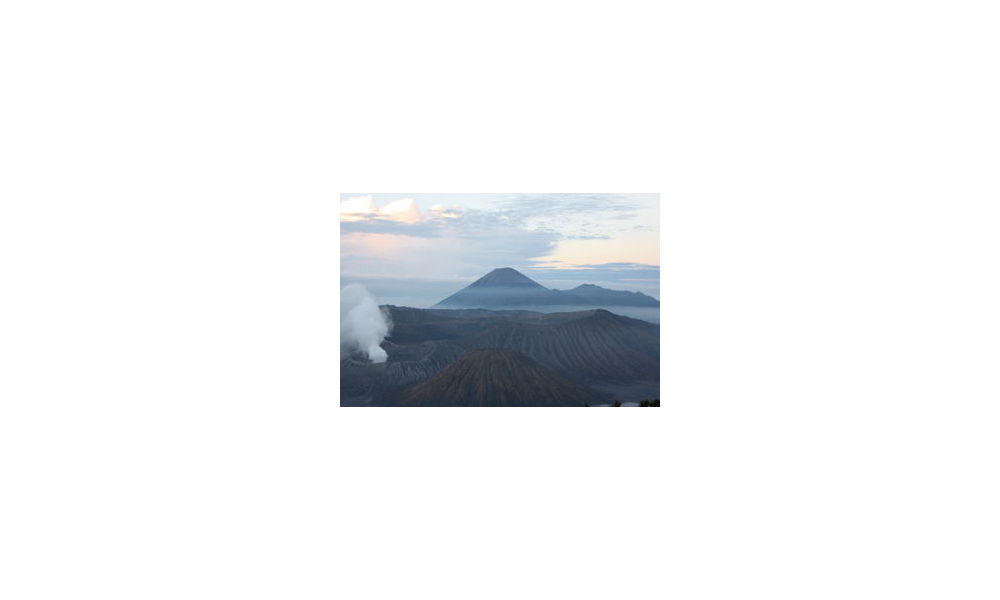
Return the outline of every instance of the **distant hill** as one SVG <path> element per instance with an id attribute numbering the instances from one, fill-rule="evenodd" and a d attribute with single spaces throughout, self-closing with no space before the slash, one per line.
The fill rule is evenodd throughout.
<path id="1" fill-rule="evenodd" d="M 511 267 L 496 269 L 431 307 L 432 309 L 525 308 L 544 311 L 549 307 L 553 310 L 564 311 L 621 306 L 659 308 L 659 301 L 642 293 L 608 289 L 592 284 L 583 284 L 571 290 L 557 290 L 546 288 Z"/>
<path id="2" fill-rule="evenodd" d="M 484 349 L 468 352 L 428 380 L 404 390 L 393 396 L 391 403 L 398 406 L 579 406 L 597 401 L 595 394 L 549 370 L 522 353 L 514 350 Z"/>
<path id="3" fill-rule="evenodd" d="M 582 284 L 574 289 L 563 292 L 583 301 L 605 306 L 643 306 L 658 307 L 660 303 L 656 299 L 637 291 L 633 292 L 607 289 L 593 284 Z"/>

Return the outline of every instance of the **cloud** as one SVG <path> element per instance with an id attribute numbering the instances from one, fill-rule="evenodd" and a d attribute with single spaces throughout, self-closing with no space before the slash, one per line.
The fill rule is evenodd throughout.
<path id="1" fill-rule="evenodd" d="M 612 289 L 639 291 L 659 299 L 660 266 L 637 263 L 618 263 L 589 264 L 571 268 L 534 267 L 524 270 L 525 274 L 546 286 L 558 289 L 568 289 L 583 283 L 591 283 Z"/>
<path id="2" fill-rule="evenodd" d="M 340 202 L 340 216 L 341 222 L 364 222 L 370 220 L 394 222 L 413 223 L 421 221 L 421 214 L 419 208 L 412 199 L 406 198 L 391 202 L 382 207 L 375 207 L 371 195 L 351 198 Z"/>
<path id="3" fill-rule="evenodd" d="M 525 227 L 533 229 L 546 228 L 556 230 L 567 240 L 592 240 L 613 238 L 608 234 L 632 230 L 627 221 L 650 220 L 654 225 L 658 218 L 658 194 L 599 194 L 577 193 L 548 193 L 544 194 L 518 194 L 506 196 L 496 202 L 497 211 Z"/>
<path id="4" fill-rule="evenodd" d="M 631 230 L 633 223 L 622 223 L 615 218 L 637 218 L 656 223 L 658 197 L 614 194 L 499 194 L 470 200 L 457 195 L 452 197 L 460 206 L 453 206 L 449 196 L 425 198 L 432 206 L 422 210 L 414 200 L 391 195 L 376 195 L 387 203 L 382 207 L 369 195 L 355 195 L 341 201 L 341 254 L 342 274 L 355 277 L 395 278 L 418 277 L 437 280 L 478 277 L 493 268 L 505 266 L 545 273 L 564 270 L 588 269 L 602 259 L 654 262 L 659 258 L 656 234 Z M 617 281 L 617 275 L 598 279 L 599 273 L 591 273 L 593 281 Z M 629 233 L 621 233 L 623 224 Z"/>
<path id="5" fill-rule="evenodd" d="M 655 270 L 658 274 L 659 270 L 659 266 L 630 262 L 612 262 L 610 263 L 591 264 L 579 265 L 583 269 L 604 269 L 627 270 Z"/>
<path id="6" fill-rule="evenodd" d="M 583 279 L 596 277 L 604 279 L 625 280 L 626 278 L 659 279 L 659 266 L 636 263 L 619 263 L 588 264 L 569 267 L 564 266 L 554 267 L 541 265 L 529 267 L 530 271 L 539 276 L 550 278 Z"/>
<path id="7" fill-rule="evenodd" d="M 658 235 L 644 232 L 628 236 L 617 236 L 606 239 L 561 239 L 557 247 L 550 253 L 532 260 L 533 266 L 559 269 L 584 268 L 589 264 L 619 262 L 630 262 L 640 264 L 659 264 Z"/>
<path id="8" fill-rule="evenodd" d="M 362 196 L 340 201 L 340 214 L 341 221 L 363 219 L 369 216 L 377 213 L 377 209 L 374 207 L 371 196 Z"/>
<path id="9" fill-rule="evenodd" d="M 435 204 L 430 208 L 431 215 L 429 216 L 436 218 L 460 218 L 462 213 L 456 208 L 450 208 L 440 204 Z"/>
<path id="10" fill-rule="evenodd" d="M 500 203 L 500 210 L 526 217 L 530 220 L 547 220 L 569 218 L 599 219 L 598 223 L 608 218 L 630 219 L 637 216 L 640 205 L 636 200 L 625 194 L 550 193 L 552 194 L 518 194 L 510 197 Z"/>
<path id="11" fill-rule="evenodd" d="M 389 233 L 425 237 L 439 237 L 446 234 L 447 227 L 456 225 L 455 220 L 461 220 L 463 215 L 458 209 L 436 204 L 428 211 L 422 213 L 416 202 L 408 197 L 391 202 L 381 207 L 376 206 L 370 195 L 350 198 L 341 202 L 340 209 L 341 233 L 361 232 L 372 233 Z"/>
<path id="12" fill-rule="evenodd" d="M 419 276 L 432 279 L 453 279 L 457 277 L 478 277 L 494 267 L 507 266 L 522 268 L 529 266 L 532 258 L 549 253 L 557 242 L 558 236 L 554 232 L 534 231 L 498 225 L 488 227 L 471 221 L 454 228 L 445 228 L 446 236 L 434 223 L 362 225 L 363 231 L 358 229 L 355 224 L 342 223 L 341 246 L 341 265 L 343 274 L 361 277 L 384 277 Z"/>
<path id="13" fill-rule="evenodd" d="M 418 222 L 421 218 L 419 209 L 413 200 L 408 198 L 405 198 L 400 200 L 392 202 L 380 209 L 380 214 L 385 215 L 391 219 L 408 223 Z"/>
<path id="14" fill-rule="evenodd" d="M 544 229 L 531 230 L 523 227 L 521 223 L 495 211 L 457 208 L 436 204 L 428 211 L 420 212 L 413 203 L 397 201 L 380 208 L 371 204 L 368 197 L 348 199 L 346 207 L 356 210 L 341 221 L 341 260 L 343 274 L 361 277 L 398 276 L 413 274 L 431 278 L 444 278 L 481 276 L 485 267 L 501 266 L 526 267 L 531 259 L 550 253 L 561 236 L 557 232 Z"/>
<path id="15" fill-rule="evenodd" d="M 559 234 L 544 227 L 540 227 L 530 230 L 525 228 L 521 220 L 512 218 L 501 211 L 464 209 L 436 204 L 427 211 L 421 212 L 415 203 L 409 198 L 392 202 L 381 208 L 372 205 L 369 196 L 350 199 L 342 202 L 341 219 L 341 233 L 395 234 L 419 237 L 457 237 L 475 240 L 491 235 L 505 236 L 522 234 L 528 237 L 542 236 L 558 240 Z M 353 212 L 345 212 L 345 206 Z"/>

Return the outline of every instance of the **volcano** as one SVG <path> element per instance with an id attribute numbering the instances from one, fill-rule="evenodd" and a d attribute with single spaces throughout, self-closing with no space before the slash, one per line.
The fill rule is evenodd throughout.
<path id="1" fill-rule="evenodd" d="M 651 380 L 659 377 L 659 328 L 647 322 L 618 315 L 602 309 L 574 313 L 562 313 L 544 316 L 534 320 L 510 320 L 502 321 L 468 339 L 466 345 L 482 348 L 505 348 L 519 351 L 558 373 L 581 383 L 596 381 Z"/>
<path id="2" fill-rule="evenodd" d="M 512 268 L 507 267 L 495 269 L 466 287 L 436 304 L 430 308 L 487 308 L 544 304 L 551 304 L 553 300 L 552 294 L 557 292 L 548 289 Z"/>
<path id="3" fill-rule="evenodd" d="M 428 309 L 385 305 L 395 328 L 382 345 L 388 356 L 385 363 L 373 363 L 348 353 L 341 356 L 341 405 L 370 406 L 578 406 L 612 401 L 635 402 L 659 397 L 659 301 L 638 292 L 607 289 L 593 284 L 583 284 L 571 290 L 551 290 L 510 267 L 495 269 Z"/>
<path id="4" fill-rule="evenodd" d="M 611 401 L 635 402 L 659 397 L 659 326 L 643 320 L 630 318 L 601 309 L 567 313 L 545 313 L 517 310 L 459 309 L 419 309 L 407 307 L 385 306 L 395 325 L 392 334 L 382 345 L 389 357 L 385 363 L 375 363 L 349 353 L 341 356 L 341 405 L 457 405 L 577 405 Z M 587 389 L 569 392 L 565 382 Z M 569 401 L 569 397 L 589 399 Z"/>
<path id="5" fill-rule="evenodd" d="M 536 282 L 514 269 L 509 267 L 495 269 L 468 286 L 466 289 L 492 288 L 501 287 L 514 287 L 526 289 L 538 288 L 539 289 L 547 289 Z"/>
<path id="6" fill-rule="evenodd" d="M 595 394 L 544 367 L 524 354 L 514 350 L 482 349 L 468 352 L 428 380 L 398 393 L 391 402 L 398 406 L 578 406 L 596 401 Z"/>
<path id="7" fill-rule="evenodd" d="M 524 308 L 544 312 L 567 312 L 590 309 L 618 307 L 659 308 L 659 301 L 642 293 L 608 289 L 592 284 L 583 284 L 571 290 L 557 290 L 544 287 L 511 267 L 495 269 L 466 287 L 432 306 L 431 309 L 513 309 Z"/>

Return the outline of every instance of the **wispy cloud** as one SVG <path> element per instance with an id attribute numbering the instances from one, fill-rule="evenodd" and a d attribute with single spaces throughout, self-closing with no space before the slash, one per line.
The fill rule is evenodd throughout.
<path id="1" fill-rule="evenodd" d="M 340 218 L 342 222 L 349 222 L 369 220 L 377 220 L 410 223 L 419 221 L 421 217 L 418 206 L 412 199 L 406 198 L 391 202 L 381 207 L 375 206 L 370 195 L 346 199 L 340 203 Z"/>
<path id="2" fill-rule="evenodd" d="M 497 201 L 496 211 L 531 228 L 549 228 L 558 230 L 568 239 L 608 239 L 608 233 L 594 233 L 588 230 L 596 226 L 607 230 L 609 221 L 626 221 L 638 218 L 643 205 L 633 195 L 623 194 L 552 193 L 544 194 L 517 194 L 507 196 Z"/>
<path id="3" fill-rule="evenodd" d="M 355 194 L 341 200 L 341 256 L 342 274 L 369 277 L 410 277 L 416 274 L 433 280 L 480 276 L 494 267 L 507 266 L 549 275 L 563 270 L 569 275 L 590 270 L 590 277 L 606 277 L 599 281 L 619 281 L 617 271 L 630 270 L 629 263 L 596 263 L 602 258 L 647 261 L 658 261 L 658 202 L 655 195 L 605 194 L 513 194 L 475 195 L 475 199 L 456 195 L 413 195 L 421 201 L 395 194 Z"/>
<path id="4" fill-rule="evenodd" d="M 580 265 L 580 268 L 584 270 L 589 269 L 606 269 L 629 270 L 642 270 L 646 271 L 651 270 L 659 271 L 659 266 L 655 265 L 651 265 L 629 262 L 613 262 L 609 263 L 591 264 Z"/>

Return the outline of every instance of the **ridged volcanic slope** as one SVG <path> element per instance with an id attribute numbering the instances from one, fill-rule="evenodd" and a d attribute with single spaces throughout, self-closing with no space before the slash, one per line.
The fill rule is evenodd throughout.
<path id="1" fill-rule="evenodd" d="M 597 401 L 593 393 L 544 367 L 522 353 L 513 350 L 481 349 L 468 352 L 430 379 L 397 394 L 393 403 L 400 406 L 577 406 Z"/>
<path id="2" fill-rule="evenodd" d="M 502 322 L 465 342 L 469 346 L 483 348 L 506 348 L 518 350 L 545 366 L 579 382 L 602 380 L 651 380 L 659 378 L 659 327 L 639 320 L 619 316 L 601 309 L 587 312 L 583 316 L 552 325 L 537 324 L 522 322 Z"/>

